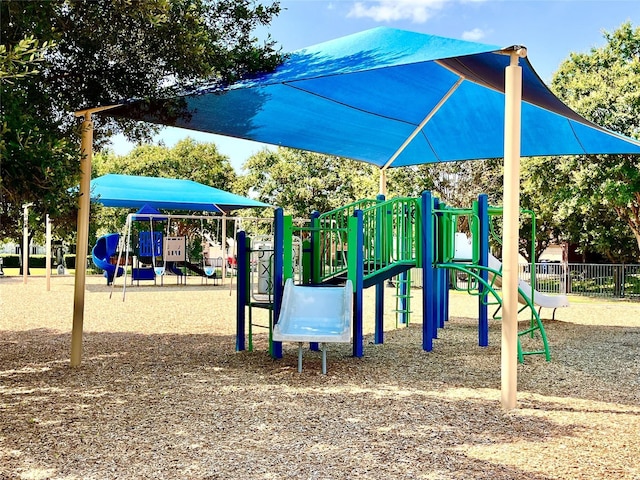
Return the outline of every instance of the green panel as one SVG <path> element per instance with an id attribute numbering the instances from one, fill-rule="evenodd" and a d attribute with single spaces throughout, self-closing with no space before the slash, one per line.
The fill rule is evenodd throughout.
<path id="1" fill-rule="evenodd" d="M 348 246 L 349 246 L 347 254 L 348 262 L 347 278 L 351 281 L 355 292 L 357 285 L 357 268 L 353 268 L 357 265 L 358 254 L 357 250 L 358 240 L 357 242 L 358 230 L 358 218 L 353 216 L 348 218 Z"/>
<path id="2" fill-rule="evenodd" d="M 478 212 L 478 202 L 477 200 L 473 202 L 473 214 L 470 220 L 470 227 L 472 238 L 472 263 L 478 264 L 480 257 L 480 224 Z"/>
<path id="3" fill-rule="evenodd" d="M 289 278 L 293 278 L 293 224 L 291 216 L 284 216 L 283 223 L 283 238 L 283 281 Z"/>

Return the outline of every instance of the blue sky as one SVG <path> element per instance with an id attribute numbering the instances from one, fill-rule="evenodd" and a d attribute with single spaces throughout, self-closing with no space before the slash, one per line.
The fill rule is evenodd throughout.
<path id="1" fill-rule="evenodd" d="M 603 30 L 612 31 L 629 19 L 635 28 L 640 26 L 640 1 L 636 0 L 390 0 L 367 1 L 339 0 L 281 0 L 283 11 L 267 30 L 286 52 L 328 40 L 382 25 L 420 32 L 504 46 L 526 45 L 530 62 L 544 81 L 548 83 L 559 66 L 573 52 L 587 52 L 593 47 L 604 45 Z M 167 127 L 157 137 L 170 147 L 182 138 L 191 137 L 198 141 L 215 143 L 223 154 L 227 155 L 237 172 L 248 157 L 264 148 L 263 144 Z M 115 138 L 112 147 L 117 154 L 125 154 L 134 146 L 119 138 Z"/>

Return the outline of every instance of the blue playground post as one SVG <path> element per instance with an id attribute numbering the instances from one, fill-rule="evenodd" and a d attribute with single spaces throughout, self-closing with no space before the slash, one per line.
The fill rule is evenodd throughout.
<path id="1" fill-rule="evenodd" d="M 273 268 L 274 272 L 273 277 L 274 304 L 273 305 L 274 315 L 273 319 L 274 325 L 278 320 L 282 304 L 284 285 L 284 280 L 283 276 L 284 268 L 284 216 L 282 208 L 277 208 L 274 213 L 274 255 Z M 272 357 L 276 359 L 282 358 L 282 342 L 272 342 Z"/>
<path id="2" fill-rule="evenodd" d="M 384 340 L 384 280 L 375 285 L 375 327 L 374 344 L 382 344 Z M 376 261 L 380 266 L 389 259 L 385 257 L 386 250 L 384 246 L 386 240 L 383 227 L 385 223 L 386 213 L 379 208 L 377 212 L 376 224 L 375 243 Z M 381 194 L 375 198 L 380 203 L 385 201 L 385 196 Z"/>
<path id="3" fill-rule="evenodd" d="M 424 191 L 421 197 L 421 212 L 422 228 L 421 235 L 423 295 L 422 299 L 423 307 L 423 350 L 430 351 L 433 349 L 433 339 L 435 335 L 434 294 L 433 242 L 433 235 L 434 233 L 432 215 L 432 194 L 428 191 Z"/>
<path id="4" fill-rule="evenodd" d="M 318 230 L 319 226 L 319 219 L 320 213 L 316 211 L 311 212 L 310 224 L 311 228 L 310 243 L 311 256 L 310 267 L 310 281 L 311 285 L 319 283 L 320 275 L 319 268 L 320 270 L 320 260 L 321 250 L 319 242 L 319 234 Z"/>
<path id="5" fill-rule="evenodd" d="M 478 264 L 484 267 L 488 267 L 489 240 L 489 224 L 488 197 L 485 193 L 478 196 L 478 212 L 479 226 L 478 230 L 479 234 L 479 257 Z M 479 317 L 478 336 L 479 346 L 488 346 L 489 342 L 488 335 L 489 335 L 487 295 L 485 287 L 480 282 L 479 289 Z M 480 269 L 480 276 L 485 283 L 488 279 L 488 272 L 484 269 Z"/>
<path id="6" fill-rule="evenodd" d="M 245 307 L 248 303 L 248 257 L 247 253 L 249 248 L 249 238 L 247 238 L 245 231 L 238 231 L 236 236 L 237 252 L 237 293 L 236 316 L 236 351 L 241 351 L 245 350 L 245 322 L 246 316 L 245 311 Z"/>
<path id="7" fill-rule="evenodd" d="M 353 357 L 362 357 L 364 353 L 363 318 L 363 301 L 364 279 L 363 264 L 364 260 L 363 255 L 364 236 L 363 225 L 363 214 L 362 210 L 356 210 L 348 222 L 349 235 L 348 246 L 348 277 L 352 282 L 354 290 L 353 321 Z"/>

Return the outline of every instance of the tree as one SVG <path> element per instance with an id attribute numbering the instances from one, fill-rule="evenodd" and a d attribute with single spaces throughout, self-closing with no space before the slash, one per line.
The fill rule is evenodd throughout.
<path id="1" fill-rule="evenodd" d="M 519 252 L 527 261 L 532 262 L 532 248 L 537 259 L 551 243 L 558 241 L 561 237 L 562 225 L 558 219 L 557 198 L 558 184 L 563 182 L 559 164 L 548 157 L 526 157 L 521 159 L 521 182 L 520 205 L 521 209 L 528 210 L 535 215 L 535 244 L 532 243 L 532 216 L 526 213 L 521 216 L 519 246 Z"/>
<path id="2" fill-rule="evenodd" d="M 565 181 L 560 187 L 559 217 L 570 240 L 580 244 L 584 250 L 591 249 L 607 257 L 611 262 L 623 262 L 637 259 L 640 247 L 640 159 L 630 155 L 590 155 L 555 160 L 560 164 Z M 604 127 L 631 137 L 640 138 L 640 28 L 632 28 L 631 22 L 626 22 L 613 32 L 604 32 L 606 44 L 599 48 L 592 48 L 589 53 L 574 53 L 561 65 L 552 82 L 553 91 L 567 104 L 586 118 Z"/>
<path id="3" fill-rule="evenodd" d="M 2 139 L 3 146 L 1 170 L 2 184 L 2 235 L 17 236 L 15 212 L 21 202 L 34 202 L 33 215 L 52 214 L 57 221 L 66 212 L 71 189 L 78 183 L 80 147 L 77 121 L 71 113 L 80 109 L 116 103 L 129 98 L 170 97 L 204 81 L 212 85 L 223 85 L 244 76 L 273 69 L 283 58 L 270 37 L 261 43 L 254 35 L 254 29 L 268 24 L 280 9 L 278 1 L 265 6 L 252 0 L 112 0 L 78 1 L 58 0 L 36 1 L 3 0 L 0 4 L 0 38 L 5 52 L 12 52 L 28 38 L 47 46 L 36 73 L 13 79 L 10 86 L 5 76 L 0 83 Z M 95 116 L 95 145 L 100 146 L 115 132 L 124 132 L 131 140 L 147 140 L 154 129 L 150 125 Z M 21 69 L 20 62 L 12 61 L 11 68 Z"/>
<path id="4" fill-rule="evenodd" d="M 33 75 L 38 73 L 38 65 L 43 62 L 45 52 L 51 45 L 46 42 L 40 47 L 38 40 L 32 36 L 21 39 L 17 44 L 9 47 L 0 43 L 0 81 L 12 84 L 17 79 Z"/>
<path id="5" fill-rule="evenodd" d="M 36 208 L 30 209 L 31 232 L 42 226 L 45 213 L 55 211 L 61 232 L 69 228 L 71 218 L 75 216 L 75 201 L 68 188 L 68 173 L 77 170 L 77 147 L 69 140 L 60 136 L 61 121 L 47 109 L 39 110 L 36 116 L 29 111 L 34 107 L 33 102 L 48 98 L 46 92 L 42 92 L 32 80 L 39 75 L 46 51 L 53 46 L 48 42 L 40 43 L 31 36 L 10 47 L 0 44 L 0 236 L 16 238 L 21 228 L 22 204 L 35 202 L 35 192 L 38 199 Z"/>
<path id="6" fill-rule="evenodd" d="M 243 167 L 249 172 L 238 180 L 238 190 L 256 194 L 258 200 L 284 209 L 286 213 L 295 217 L 308 218 L 312 211 L 326 212 L 364 198 L 374 198 L 378 191 L 378 173 L 376 168 L 366 163 L 315 153 L 281 147 L 276 151 L 264 150 L 250 157 Z"/>

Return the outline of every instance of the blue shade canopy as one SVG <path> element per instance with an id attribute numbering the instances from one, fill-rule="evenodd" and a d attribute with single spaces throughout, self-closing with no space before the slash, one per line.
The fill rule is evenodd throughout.
<path id="1" fill-rule="evenodd" d="M 190 180 L 110 174 L 91 180 L 91 201 L 110 207 L 122 207 L 147 209 L 142 214 L 148 214 L 155 209 L 222 212 L 246 208 L 261 207 L 271 207 L 264 203 L 201 184 Z"/>
<path id="2" fill-rule="evenodd" d="M 502 157 L 504 149 L 504 72 L 509 63 L 507 52 L 520 47 L 505 48 L 381 27 L 293 52 L 275 72 L 237 83 L 225 89 L 204 87 L 187 95 L 168 100 L 137 101 L 103 112 L 111 116 L 119 116 L 351 158 L 389 167 L 438 162 Z M 640 143 L 607 130 L 584 119 L 561 102 L 544 84 L 526 58 L 520 61 L 523 71 L 523 92 L 521 156 L 603 153 L 640 153 Z"/>
<path id="3" fill-rule="evenodd" d="M 135 214 L 132 218 L 135 221 L 162 221 L 167 220 L 168 217 L 160 212 L 158 210 L 147 204 L 144 204 Z"/>

